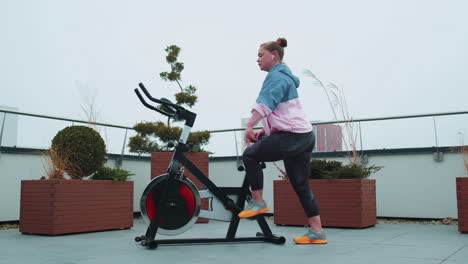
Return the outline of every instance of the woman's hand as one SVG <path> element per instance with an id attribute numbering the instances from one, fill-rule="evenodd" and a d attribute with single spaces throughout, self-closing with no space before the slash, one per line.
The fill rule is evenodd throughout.
<path id="1" fill-rule="evenodd" d="M 252 144 L 252 142 L 257 142 L 260 138 L 261 136 L 265 134 L 265 132 L 263 128 L 259 131 L 258 132 L 254 132 L 252 127 L 247 127 L 245 137 L 246 135 L 246 141 L 249 148 Z"/>
<path id="2" fill-rule="evenodd" d="M 260 113 L 259 113 L 255 109 L 251 111 L 252 115 L 248 123 L 247 124 L 245 137 L 246 137 L 247 146 L 250 147 L 252 144 L 252 142 L 257 142 L 258 140 L 258 135 L 263 129 L 260 132 L 254 133 L 253 128 L 261 119 L 262 117 Z M 264 133 L 263 131 L 262 134 Z"/>
<path id="3" fill-rule="evenodd" d="M 258 141 L 265 133 L 264 129 L 263 127 L 260 131 L 256 132 L 254 136 L 257 140 Z"/>
<path id="4" fill-rule="evenodd" d="M 245 136 L 248 148 L 249 147 L 252 145 L 252 142 L 257 142 L 258 140 L 258 138 L 256 138 L 256 134 L 254 132 L 252 127 L 247 127 L 246 130 Z"/>

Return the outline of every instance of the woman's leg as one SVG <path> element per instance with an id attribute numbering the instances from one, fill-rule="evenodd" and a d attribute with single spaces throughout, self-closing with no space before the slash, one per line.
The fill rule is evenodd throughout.
<path id="1" fill-rule="evenodd" d="M 318 203 L 314 195 L 309 186 L 308 180 L 310 173 L 310 153 L 303 153 L 294 157 L 288 158 L 284 160 L 286 171 L 293 188 L 295 191 L 308 218 L 308 222 L 311 228 L 315 231 L 319 233 L 323 231 L 322 229 L 320 216 Z"/>
<path id="2" fill-rule="evenodd" d="M 263 174 L 261 166 L 261 161 L 275 161 L 281 159 L 281 153 L 278 147 L 278 142 L 280 141 L 281 135 L 277 134 L 272 135 L 261 139 L 261 140 L 245 150 L 243 156 L 243 160 L 246 172 L 246 176 L 252 191 L 252 200 L 250 200 L 246 208 L 237 215 L 241 218 L 248 218 L 267 212 L 269 209 L 266 203 L 263 199 Z"/>
<path id="3" fill-rule="evenodd" d="M 315 137 L 312 131 L 309 135 L 299 134 L 301 135 L 296 135 L 295 143 L 302 146 L 302 148 L 297 147 L 297 151 L 301 151 L 300 153 L 292 151 L 288 153 L 288 157 L 284 159 L 285 168 L 289 179 L 296 193 L 307 216 L 309 225 L 313 231 L 320 233 L 323 232 L 320 216 L 318 203 L 312 191 L 309 186 L 310 164 L 310 156 L 315 144 Z"/>
<path id="4" fill-rule="evenodd" d="M 284 157 L 281 154 L 281 150 L 279 147 L 279 143 L 281 142 L 282 134 L 280 133 L 276 133 L 269 136 L 263 138 L 259 141 L 250 147 L 246 148 L 243 154 L 243 162 L 245 167 L 246 175 L 248 181 L 252 191 L 254 199 L 261 198 L 261 192 L 257 192 L 263 189 L 263 172 L 261 166 L 261 162 L 268 161 L 275 161 L 280 160 Z"/>

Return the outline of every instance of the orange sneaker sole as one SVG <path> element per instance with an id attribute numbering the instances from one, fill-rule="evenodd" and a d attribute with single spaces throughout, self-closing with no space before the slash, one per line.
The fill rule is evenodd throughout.
<path id="1" fill-rule="evenodd" d="M 328 242 L 327 240 L 321 239 L 310 240 L 308 237 L 296 237 L 298 238 L 294 238 L 294 242 L 298 244 L 327 244 Z"/>
<path id="2" fill-rule="evenodd" d="M 257 211 L 252 210 L 244 211 L 240 212 L 238 215 L 239 218 L 249 218 L 257 215 L 262 214 L 268 211 L 270 209 L 267 207 Z"/>

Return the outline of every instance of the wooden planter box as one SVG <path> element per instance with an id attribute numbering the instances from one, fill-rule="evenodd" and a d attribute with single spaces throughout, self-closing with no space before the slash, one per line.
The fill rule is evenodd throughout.
<path id="1" fill-rule="evenodd" d="M 373 226 L 377 223 L 376 210 L 376 188 L 374 179 L 325 179 L 323 180 L 309 180 L 310 186 L 319 203 L 321 220 L 324 227 L 340 227 L 363 228 Z M 274 223 L 281 225 L 298 225 L 303 226 L 308 224 L 307 218 L 298 198 L 288 180 L 276 180 L 274 183 Z"/>
<path id="2" fill-rule="evenodd" d="M 21 185 L 20 220 L 19 231 L 23 233 L 50 235 L 57 235 L 84 232 L 131 228 L 133 224 L 133 181 L 120 181 L 82 180 L 22 180 Z"/>
<path id="3" fill-rule="evenodd" d="M 151 154 L 151 179 L 166 173 L 170 162 L 172 158 L 173 154 L 172 152 L 155 152 Z M 208 177 L 209 173 L 209 158 L 208 153 L 184 153 L 187 158 L 194 164 Z M 184 175 L 188 177 L 196 186 L 200 190 L 204 188 L 204 185 L 189 171 L 185 169 Z M 202 199 L 201 208 L 205 210 L 209 209 L 209 199 Z M 210 220 L 203 218 L 199 218 L 196 223 L 208 223 Z"/>
<path id="4" fill-rule="evenodd" d="M 458 220 L 458 228 L 459 232 L 466 233 L 468 233 L 468 177 L 456 177 L 457 198 Z"/>

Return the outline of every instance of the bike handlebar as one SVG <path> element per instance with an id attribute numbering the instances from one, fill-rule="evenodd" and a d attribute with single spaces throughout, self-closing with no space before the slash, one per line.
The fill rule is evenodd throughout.
<path id="1" fill-rule="evenodd" d="M 159 109 L 147 103 L 139 91 L 138 88 L 135 88 L 134 91 L 139 99 L 142 103 L 145 106 L 150 109 L 158 112 L 159 113 L 169 117 L 176 118 L 185 112 L 186 110 L 185 108 L 179 105 L 173 103 L 169 100 L 165 98 L 157 99 L 152 97 L 145 87 L 142 83 L 139 83 L 139 86 L 145 95 L 152 101 L 159 104 L 163 105 L 168 111 L 164 111 L 166 110 Z"/>

